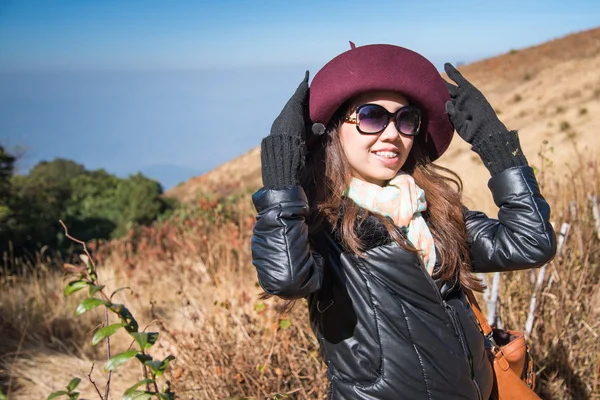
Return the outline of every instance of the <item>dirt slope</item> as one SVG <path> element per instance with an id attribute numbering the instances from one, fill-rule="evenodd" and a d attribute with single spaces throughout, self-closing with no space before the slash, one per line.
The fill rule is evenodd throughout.
<path id="1" fill-rule="evenodd" d="M 460 67 L 460 71 L 482 91 L 492 104 L 505 124 L 511 129 L 519 129 L 522 146 L 530 164 L 545 170 L 549 174 L 563 175 L 564 168 L 568 166 L 575 168 L 579 157 L 575 149 L 583 150 L 586 157 L 593 156 L 599 148 L 600 116 L 600 27 L 570 35 L 536 46 L 508 53 Z M 260 151 L 258 147 L 245 154 L 203 175 L 196 177 L 166 193 L 183 201 L 191 201 L 204 191 L 224 194 L 258 188 L 260 184 Z M 455 137 L 447 153 L 438 162 L 457 172 L 464 182 L 467 205 L 477 204 L 478 208 L 489 211 L 493 211 L 493 204 L 486 187 L 489 175 L 477 157 L 459 137 Z M 538 155 L 541 149 L 545 153 L 544 162 Z"/>

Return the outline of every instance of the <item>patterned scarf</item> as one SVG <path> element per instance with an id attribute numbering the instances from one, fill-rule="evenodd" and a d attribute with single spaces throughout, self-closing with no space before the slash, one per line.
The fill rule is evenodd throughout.
<path id="1" fill-rule="evenodd" d="M 401 171 L 398 175 L 391 180 L 387 186 L 382 187 L 353 177 L 349 187 L 344 194 L 351 199 L 361 207 L 371 211 L 391 218 L 397 226 L 407 228 L 407 236 L 409 240 L 418 250 L 427 271 L 431 276 L 436 260 L 436 253 L 432 235 L 421 213 L 428 208 L 424 191 L 417 186 L 412 176 Z"/>

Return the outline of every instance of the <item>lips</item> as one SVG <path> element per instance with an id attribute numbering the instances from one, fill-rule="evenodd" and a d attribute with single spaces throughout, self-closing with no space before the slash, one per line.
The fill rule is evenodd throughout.
<path id="1" fill-rule="evenodd" d="M 398 157 L 399 153 L 395 151 L 374 151 L 376 152 L 372 152 L 377 156 L 387 158 L 393 158 Z"/>
<path id="2" fill-rule="evenodd" d="M 394 150 L 378 150 L 376 151 L 372 151 L 372 154 L 376 156 L 378 160 L 384 164 L 390 165 L 391 164 L 395 164 L 398 162 L 399 158 L 399 152 Z"/>

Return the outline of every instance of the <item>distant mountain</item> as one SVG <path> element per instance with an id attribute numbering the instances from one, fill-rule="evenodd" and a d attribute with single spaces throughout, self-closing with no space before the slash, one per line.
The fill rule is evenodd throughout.
<path id="1" fill-rule="evenodd" d="M 171 189 L 195 176 L 199 175 L 202 171 L 190 167 L 170 164 L 153 164 L 141 168 L 140 171 L 143 175 L 156 180 L 160 182 L 165 191 Z"/>

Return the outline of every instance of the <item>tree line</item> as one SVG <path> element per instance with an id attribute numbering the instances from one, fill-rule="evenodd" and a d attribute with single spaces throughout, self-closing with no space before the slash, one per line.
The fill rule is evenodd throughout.
<path id="1" fill-rule="evenodd" d="M 58 220 L 63 220 L 68 227 L 70 234 L 82 240 L 117 238 L 125 234 L 133 226 L 150 224 L 174 208 L 174 203 L 170 200 L 162 197 L 163 189 L 158 182 L 138 173 L 127 178 L 120 178 L 101 169 L 91 171 L 71 160 L 59 158 L 52 161 L 41 161 L 25 175 L 15 173 L 16 157 L 0 146 L 0 255 L 8 254 L 18 256 L 34 252 L 45 246 L 57 251 L 67 252 L 72 244 L 65 236 Z"/>

